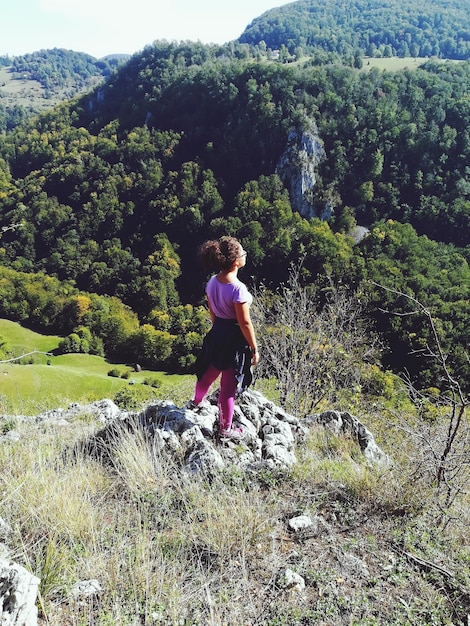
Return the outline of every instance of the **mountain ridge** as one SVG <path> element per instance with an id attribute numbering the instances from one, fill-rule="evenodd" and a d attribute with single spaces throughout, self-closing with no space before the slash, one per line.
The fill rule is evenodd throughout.
<path id="1" fill-rule="evenodd" d="M 318 48 L 343 55 L 354 54 L 388 56 L 414 56 L 427 57 L 432 56 L 451 59 L 468 59 L 470 55 L 470 10 L 465 0 L 433 0 L 417 3 L 413 0 L 398 1 L 356 0 L 345 5 L 341 0 L 331 0 L 324 4 L 316 0 L 298 0 L 265 12 L 249 24 L 237 41 L 254 45 L 263 42 L 267 47 L 276 48 L 283 46 L 293 55 L 299 47 L 308 50 Z"/>

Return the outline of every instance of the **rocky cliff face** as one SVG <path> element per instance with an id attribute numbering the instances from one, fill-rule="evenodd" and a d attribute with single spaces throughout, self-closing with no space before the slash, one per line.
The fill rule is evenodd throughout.
<path id="1" fill-rule="evenodd" d="M 302 129 L 292 129 L 289 134 L 287 146 L 277 165 L 276 172 L 280 177 L 289 190 L 292 208 L 306 218 L 317 217 L 326 217 L 325 209 L 328 213 L 331 209 L 327 207 L 314 207 L 313 192 L 316 182 L 316 173 L 319 163 L 325 155 L 323 144 L 319 136 L 317 127 L 314 120 L 306 118 Z"/>

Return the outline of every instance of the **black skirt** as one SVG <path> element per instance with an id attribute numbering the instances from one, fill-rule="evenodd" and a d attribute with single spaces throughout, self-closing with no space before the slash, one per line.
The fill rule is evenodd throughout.
<path id="1" fill-rule="evenodd" d="M 205 337 L 201 351 L 196 360 L 195 367 L 196 377 L 200 380 L 210 365 L 219 370 L 234 369 L 237 382 L 237 394 L 241 393 L 250 386 L 253 379 L 251 365 L 251 349 L 243 335 L 236 319 L 228 319 L 216 317 L 212 327 Z"/>

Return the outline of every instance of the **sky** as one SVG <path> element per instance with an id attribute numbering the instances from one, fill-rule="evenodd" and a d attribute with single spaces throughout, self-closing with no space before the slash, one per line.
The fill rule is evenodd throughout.
<path id="1" fill-rule="evenodd" d="M 271 8 L 286 4 L 291 0 L 2 0 L 0 10 L 2 32 L 0 36 L 0 55 L 18 56 L 43 49 L 60 48 L 87 53 L 97 58 L 116 53 L 133 54 L 158 39 L 200 41 L 204 43 L 224 43 L 238 38 L 252 20 Z"/>

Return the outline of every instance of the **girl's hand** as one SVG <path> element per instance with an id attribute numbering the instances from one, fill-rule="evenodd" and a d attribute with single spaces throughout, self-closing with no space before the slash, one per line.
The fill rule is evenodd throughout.
<path id="1" fill-rule="evenodd" d="M 253 353 L 252 354 L 252 358 L 251 362 L 253 366 L 257 365 L 259 361 L 259 352 L 257 351 Z"/>

